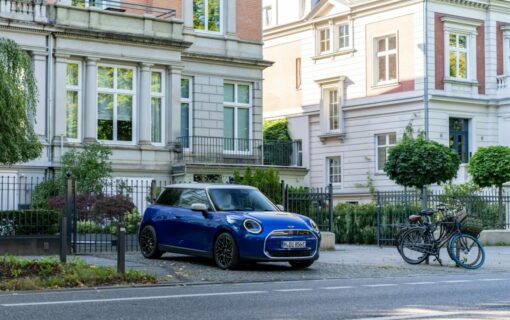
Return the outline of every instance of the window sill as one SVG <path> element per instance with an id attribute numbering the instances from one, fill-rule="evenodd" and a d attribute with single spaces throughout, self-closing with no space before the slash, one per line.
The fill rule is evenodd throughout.
<path id="1" fill-rule="evenodd" d="M 461 85 L 468 86 L 478 86 L 479 84 L 479 82 L 475 80 L 460 79 L 452 78 L 445 78 L 444 81 L 445 84 Z"/>
<path id="2" fill-rule="evenodd" d="M 345 133 L 339 132 L 327 132 L 329 133 L 325 133 L 318 136 L 321 142 L 324 143 L 329 139 L 335 139 L 335 138 L 341 141 L 343 141 L 346 135 Z"/>
<path id="3" fill-rule="evenodd" d="M 312 60 L 317 60 L 324 59 L 347 54 L 351 54 L 355 52 L 356 50 L 352 48 L 348 48 L 350 49 L 343 49 L 333 52 L 332 52 L 321 54 L 311 57 Z"/>
<path id="4" fill-rule="evenodd" d="M 395 80 L 395 81 L 382 82 L 378 83 L 370 88 L 374 89 L 379 89 L 383 88 L 394 87 L 400 85 L 400 82 Z"/>

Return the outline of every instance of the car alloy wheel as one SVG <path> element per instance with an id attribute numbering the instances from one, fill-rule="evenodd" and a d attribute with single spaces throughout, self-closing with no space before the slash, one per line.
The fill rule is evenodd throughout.
<path id="1" fill-rule="evenodd" d="M 232 269 L 238 266 L 239 262 L 238 249 L 234 239 L 229 233 L 225 232 L 218 236 L 215 242 L 214 254 L 214 258 L 217 265 L 222 269 Z"/>
<path id="2" fill-rule="evenodd" d="M 162 256 L 162 252 L 158 250 L 158 243 L 156 234 L 155 230 L 152 226 L 148 225 L 141 230 L 139 237 L 139 242 L 141 251 L 144 257 L 149 258 L 158 258 Z"/>

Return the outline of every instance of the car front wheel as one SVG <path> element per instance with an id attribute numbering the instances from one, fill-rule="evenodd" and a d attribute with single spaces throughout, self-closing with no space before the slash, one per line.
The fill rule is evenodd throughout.
<path id="1" fill-rule="evenodd" d="M 230 233 L 224 232 L 217 237 L 215 242 L 214 249 L 214 259 L 218 267 L 222 269 L 234 269 L 238 267 L 240 263 L 239 255 L 239 251 L 234 239 Z"/>
<path id="2" fill-rule="evenodd" d="M 162 251 L 158 250 L 158 242 L 156 232 L 153 226 L 147 224 L 141 231 L 139 237 L 139 242 L 140 248 L 142 255 L 146 258 L 152 259 L 156 259 L 161 257 L 163 253 Z"/>
<path id="3" fill-rule="evenodd" d="M 289 261 L 289 264 L 294 268 L 298 269 L 302 269 L 310 267 L 314 262 L 314 260 L 295 260 L 293 261 Z"/>

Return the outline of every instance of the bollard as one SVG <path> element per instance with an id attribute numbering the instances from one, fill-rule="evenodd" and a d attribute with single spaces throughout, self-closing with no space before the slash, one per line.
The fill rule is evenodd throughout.
<path id="1" fill-rule="evenodd" d="M 68 248 L 67 247 L 68 242 L 67 239 L 67 217 L 62 215 L 61 220 L 60 241 L 60 260 L 62 263 L 66 263 L 67 259 Z"/>
<path id="2" fill-rule="evenodd" d="M 120 225 L 119 227 L 117 243 L 117 254 L 118 252 L 117 261 L 117 272 L 123 275 L 125 274 L 125 265 L 126 235 L 126 230 L 124 226 Z"/>

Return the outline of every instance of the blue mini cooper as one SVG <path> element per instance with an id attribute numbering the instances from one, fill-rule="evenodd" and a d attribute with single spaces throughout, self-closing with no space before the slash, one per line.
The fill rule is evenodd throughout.
<path id="1" fill-rule="evenodd" d="M 165 252 L 172 252 L 212 258 L 221 269 L 234 269 L 243 261 L 288 261 L 294 268 L 307 268 L 318 258 L 321 236 L 316 223 L 309 218 L 301 215 L 282 211 L 269 200 L 256 188 L 236 185 L 190 184 L 179 184 L 166 187 L 155 203 L 145 211 L 139 231 L 139 241 L 142 254 L 147 258 L 159 258 Z"/>

